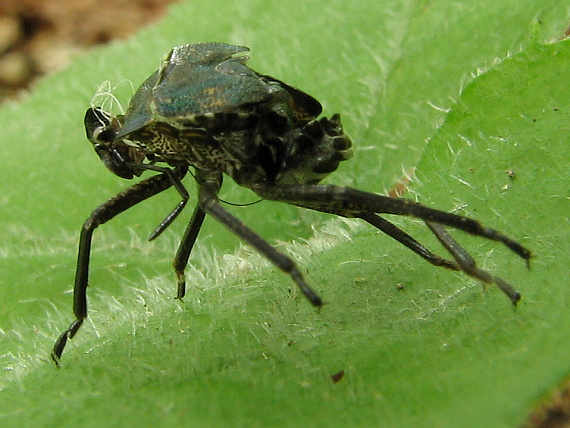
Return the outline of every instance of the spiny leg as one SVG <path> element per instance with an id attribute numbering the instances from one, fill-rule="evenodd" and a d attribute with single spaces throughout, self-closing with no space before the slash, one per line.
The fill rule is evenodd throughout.
<path id="1" fill-rule="evenodd" d="M 64 332 L 57 339 L 52 350 L 51 357 L 58 366 L 60 365 L 60 358 L 68 340 L 73 338 L 87 316 L 87 301 L 86 292 L 87 288 L 92 237 L 94 230 L 100 225 L 105 223 L 126 210 L 150 197 L 162 192 L 172 186 L 172 180 L 164 173 L 139 182 L 121 192 L 94 210 L 89 218 L 83 224 L 80 236 L 77 264 L 74 287 L 73 310 L 76 318 Z M 173 174 L 179 181 L 186 173 L 188 167 L 180 167 L 173 170 Z"/>
<path id="2" fill-rule="evenodd" d="M 322 299 L 307 285 L 301 273 L 293 260 L 272 246 L 242 222 L 227 211 L 221 205 L 217 196 L 221 183 L 221 176 L 216 175 L 204 179 L 199 186 L 199 199 L 202 210 L 213 217 L 226 226 L 229 230 L 252 246 L 276 266 L 291 277 L 311 303 L 315 306 L 322 306 Z"/>
<path id="3" fill-rule="evenodd" d="M 442 244 L 455 259 L 463 272 L 485 283 L 495 283 L 510 299 L 514 305 L 520 300 L 521 296 L 510 283 L 505 280 L 477 267 L 475 260 L 460 244 L 458 244 L 442 225 L 431 222 L 425 222 L 426 224 Z"/>

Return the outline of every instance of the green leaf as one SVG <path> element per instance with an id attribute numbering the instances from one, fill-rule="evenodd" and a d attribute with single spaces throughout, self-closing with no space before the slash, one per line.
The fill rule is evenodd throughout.
<path id="1" fill-rule="evenodd" d="M 542 45 L 561 36 L 567 24 L 567 3 L 560 1 L 383 1 L 247 1 L 195 0 L 177 5 L 166 21 L 125 43 L 117 43 L 76 60 L 70 68 L 41 82 L 25 100 L 0 110 L 0 153 L 5 165 L 1 176 L 0 317 L 1 378 L 0 419 L 2 426 L 224 425 L 255 426 L 289 425 L 430 426 L 514 426 L 521 423 L 536 400 L 567 375 L 568 290 L 565 286 L 569 249 L 569 42 L 563 41 Z M 515 312 L 498 289 L 481 290 L 480 284 L 462 275 L 432 267 L 398 244 L 354 222 L 337 220 L 268 202 L 231 210 L 271 241 L 301 239 L 279 246 L 297 257 L 308 278 L 328 304 L 316 312 L 299 294 L 290 280 L 212 222 L 207 222 L 188 271 L 193 286 L 183 304 L 173 300 L 175 285 L 170 263 L 187 217 L 179 220 L 155 243 L 143 241 L 178 199 L 176 192 L 165 192 L 96 230 L 90 278 L 90 319 L 65 351 L 62 370 L 55 370 L 48 356 L 55 337 L 72 321 L 71 295 L 79 227 L 93 208 L 130 184 L 107 173 L 85 139 L 81 119 L 99 82 L 108 79 L 117 87 L 113 94 L 125 105 L 137 85 L 158 66 L 161 56 L 175 45 L 200 41 L 220 41 L 252 46 L 251 67 L 303 89 L 324 103 L 327 115 L 340 111 L 357 148 L 356 156 L 326 181 L 378 192 L 391 188 L 411 166 L 417 169 L 410 196 L 438 208 L 471 216 L 518 239 L 535 253 L 531 270 L 499 244 L 454 232 L 483 267 L 511 281 L 524 296 Z M 393 220 L 436 251 L 438 245 L 421 224 L 404 218 Z M 254 196 L 228 182 L 222 198 L 245 203 Z M 330 377 L 343 369 L 346 375 L 336 384 Z"/>

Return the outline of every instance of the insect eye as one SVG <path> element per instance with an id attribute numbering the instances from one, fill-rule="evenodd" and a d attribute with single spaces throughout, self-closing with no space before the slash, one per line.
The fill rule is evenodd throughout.
<path id="1" fill-rule="evenodd" d="M 113 141 L 115 133 L 113 130 L 108 127 L 99 127 L 94 129 L 91 136 L 87 136 L 92 143 L 107 144 L 111 143 Z"/>
<path id="2" fill-rule="evenodd" d="M 85 129 L 87 138 L 94 144 L 102 143 L 107 144 L 111 143 L 114 140 L 116 133 L 120 127 L 120 121 L 114 118 L 113 116 L 99 108 L 91 108 L 86 111 L 84 121 Z"/>

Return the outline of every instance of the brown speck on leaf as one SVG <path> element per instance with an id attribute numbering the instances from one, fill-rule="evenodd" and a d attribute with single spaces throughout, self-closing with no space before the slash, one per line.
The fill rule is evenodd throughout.
<path id="1" fill-rule="evenodd" d="M 344 370 L 340 370 L 340 371 L 332 375 L 331 378 L 333 382 L 333 383 L 337 383 L 341 381 L 343 379 L 345 372 Z"/>
<path id="2" fill-rule="evenodd" d="M 407 193 L 408 189 L 408 185 L 412 180 L 414 176 L 415 170 L 412 168 L 406 171 L 404 176 L 393 186 L 393 188 L 388 191 L 388 196 L 395 198 L 402 197 Z"/>

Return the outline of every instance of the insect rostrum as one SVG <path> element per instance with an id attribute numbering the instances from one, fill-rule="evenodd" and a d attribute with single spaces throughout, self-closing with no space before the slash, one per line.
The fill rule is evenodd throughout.
<path id="1" fill-rule="evenodd" d="M 275 248 L 222 207 L 217 196 L 225 174 L 263 198 L 346 217 L 360 218 L 398 241 L 434 265 L 461 271 L 486 283 L 495 283 L 515 304 L 521 297 L 510 283 L 477 267 L 473 258 L 444 230 L 447 226 L 502 243 L 528 262 L 531 252 L 509 237 L 472 219 L 430 208 L 408 200 L 369 193 L 350 188 L 318 183 L 352 155 L 352 142 L 344 132 L 339 114 L 318 119 L 322 109 L 320 103 L 309 95 L 274 78 L 254 72 L 246 64 L 248 48 L 217 43 L 204 43 L 176 47 L 164 59 L 159 69 L 148 78 L 136 92 L 124 116 L 114 116 L 98 108 L 89 108 L 84 116 L 87 137 L 107 168 L 116 175 L 130 179 L 148 170 L 158 173 L 127 188 L 94 210 L 81 229 L 73 302 L 75 320 L 57 339 L 51 356 L 58 365 L 66 344 L 77 332 L 87 315 L 87 289 L 92 234 L 97 227 L 133 206 L 173 186 L 181 196 L 181 201 L 153 232 L 150 239 L 154 239 L 169 226 L 185 206 L 189 197 L 182 183 L 189 167 L 193 168 L 198 190 L 198 202 L 174 259 L 173 265 L 178 281 L 177 298 L 185 295 L 184 270 L 206 214 L 212 216 L 290 276 L 313 305 L 320 306 L 323 301 L 307 283 L 292 259 Z M 406 233 L 377 214 L 392 214 L 416 217 L 424 221 L 452 257 L 447 259 L 434 254 Z"/>

